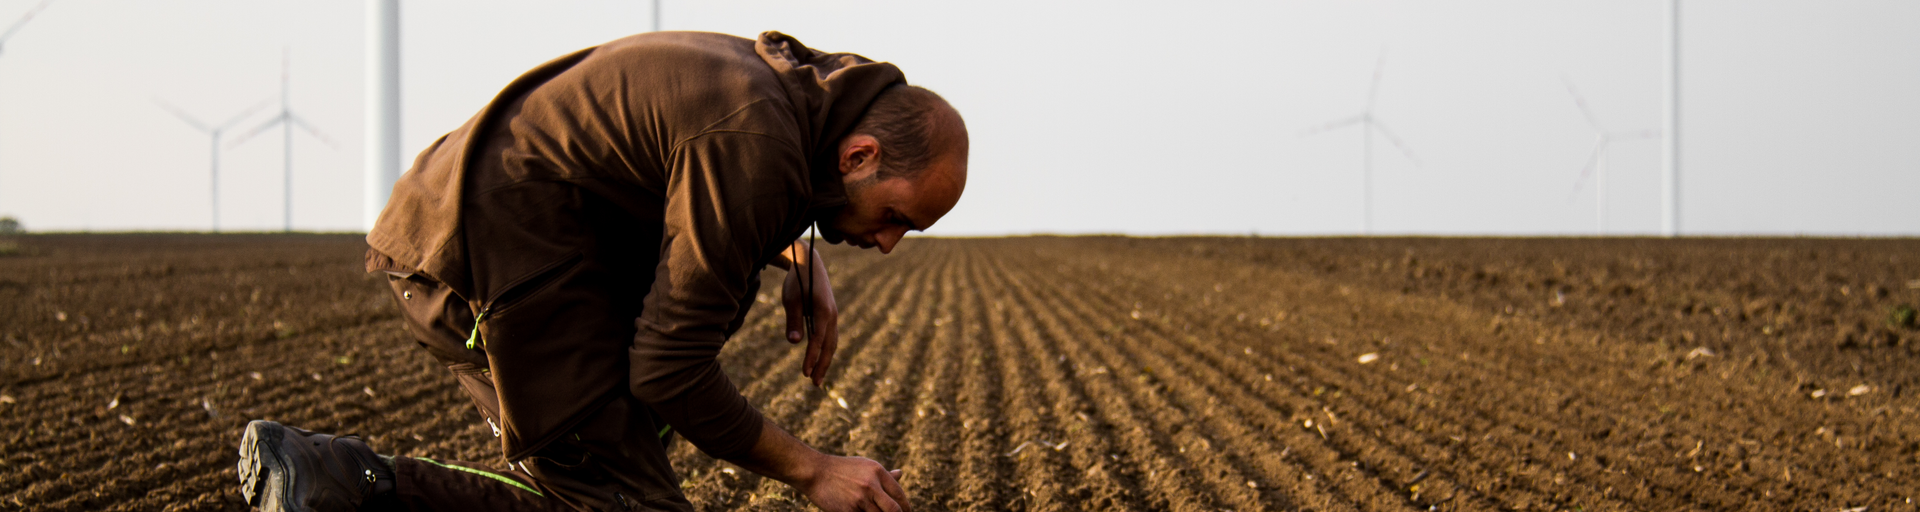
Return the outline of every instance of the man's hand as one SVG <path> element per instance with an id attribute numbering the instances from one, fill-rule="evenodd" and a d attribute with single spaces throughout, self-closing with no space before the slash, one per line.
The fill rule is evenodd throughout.
<path id="1" fill-rule="evenodd" d="M 889 471 L 875 461 L 859 457 L 843 457 L 824 454 L 807 446 L 764 417 L 763 428 L 754 448 L 745 454 L 728 460 L 756 473 L 787 483 L 803 493 L 820 509 L 831 512 L 860 511 L 910 512 L 911 508 L 898 481 L 902 471 Z"/>
<path id="2" fill-rule="evenodd" d="M 794 483 L 819 509 L 830 512 L 859 511 L 902 512 L 911 510 L 904 493 L 897 481 L 901 475 L 901 470 L 889 471 L 875 461 L 859 457 L 825 456 L 810 478 Z"/>
<path id="3" fill-rule="evenodd" d="M 802 243 L 796 243 L 783 253 L 788 272 L 784 284 L 782 301 L 787 317 L 787 338 L 790 343 L 808 342 L 802 369 L 803 376 L 809 377 L 817 388 L 822 386 L 833 355 L 837 348 L 837 307 L 825 263 L 817 253 Z M 809 298 L 813 305 L 813 333 L 806 333 L 805 312 Z M 807 276 L 808 262 L 812 263 L 812 276 Z M 812 297 L 806 297 L 809 290 Z"/>

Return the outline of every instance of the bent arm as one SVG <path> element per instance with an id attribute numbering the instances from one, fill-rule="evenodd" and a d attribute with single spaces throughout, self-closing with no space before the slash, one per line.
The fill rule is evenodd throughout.
<path id="1" fill-rule="evenodd" d="M 676 151 L 668 186 L 661 251 L 652 287 L 645 297 L 630 352 L 630 393 L 662 416 L 665 421 L 703 451 L 720 458 L 737 457 L 757 444 L 764 420 L 731 383 L 716 359 L 731 334 L 732 324 L 751 303 L 756 267 L 790 242 L 795 190 L 804 190 L 799 153 L 755 134 L 710 134 L 688 142 Z"/>

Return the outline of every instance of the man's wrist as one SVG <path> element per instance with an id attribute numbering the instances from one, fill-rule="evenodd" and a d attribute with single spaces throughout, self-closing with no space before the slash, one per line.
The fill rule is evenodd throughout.
<path id="1" fill-rule="evenodd" d="M 786 483 L 797 488 L 805 488 L 818 477 L 820 468 L 825 462 L 826 454 L 802 445 L 804 452 L 796 459 L 794 466 L 786 469 L 787 477 L 781 480 Z"/>
<path id="2" fill-rule="evenodd" d="M 774 266 L 790 271 L 796 268 L 804 266 L 818 254 L 805 241 L 796 241 L 786 249 L 780 252 L 779 257 L 774 260 Z"/>
<path id="3" fill-rule="evenodd" d="M 763 418 L 764 424 L 758 441 L 744 459 L 735 462 L 757 473 L 798 488 L 803 488 L 818 477 L 820 468 L 829 456 L 807 445 L 777 426 L 769 419 Z"/>

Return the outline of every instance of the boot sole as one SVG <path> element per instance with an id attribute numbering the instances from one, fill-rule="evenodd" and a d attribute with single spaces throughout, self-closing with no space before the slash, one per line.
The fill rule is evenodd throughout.
<path id="1" fill-rule="evenodd" d="M 281 451 L 284 427 L 277 423 L 263 420 L 256 420 L 249 423 L 242 438 L 239 453 L 238 472 L 242 493 L 248 504 L 265 512 L 300 511 L 300 507 L 284 500 L 291 494 L 287 488 L 290 464 L 287 455 Z"/>

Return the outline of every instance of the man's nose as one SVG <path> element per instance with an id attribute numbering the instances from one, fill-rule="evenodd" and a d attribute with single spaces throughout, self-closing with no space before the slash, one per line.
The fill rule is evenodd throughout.
<path id="1" fill-rule="evenodd" d="M 906 230 L 903 228 L 893 228 L 880 231 L 875 236 L 875 241 L 878 246 L 880 251 L 884 254 L 889 254 L 898 242 L 904 235 Z"/>

